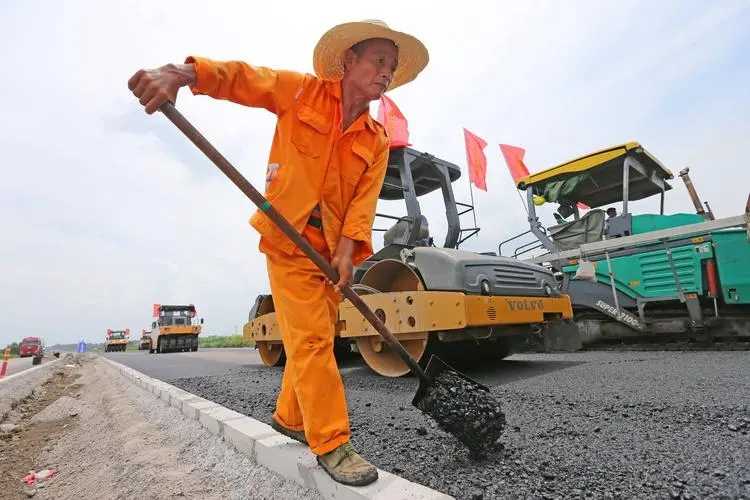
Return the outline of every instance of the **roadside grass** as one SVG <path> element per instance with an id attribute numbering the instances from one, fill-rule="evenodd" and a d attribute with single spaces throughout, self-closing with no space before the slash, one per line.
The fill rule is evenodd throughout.
<path id="1" fill-rule="evenodd" d="M 217 335 L 199 336 L 199 347 L 203 348 L 248 347 L 252 347 L 255 345 L 253 341 L 246 341 L 242 335 L 229 335 L 225 336 Z M 87 352 L 104 352 L 104 345 L 100 343 L 99 344 L 89 343 L 87 346 Z M 132 340 L 128 343 L 127 350 L 129 352 L 139 350 L 139 340 Z"/>
<path id="2" fill-rule="evenodd" d="M 254 342 L 245 340 L 242 335 L 219 336 L 213 335 L 211 336 L 199 336 L 199 347 L 210 348 L 237 347 L 250 347 L 254 346 Z"/>

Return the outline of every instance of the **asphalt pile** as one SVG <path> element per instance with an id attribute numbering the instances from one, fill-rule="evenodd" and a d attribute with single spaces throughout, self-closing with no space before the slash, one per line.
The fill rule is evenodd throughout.
<path id="1" fill-rule="evenodd" d="M 505 423 L 505 417 L 500 404 L 487 389 L 476 383 L 465 378 L 450 370 L 446 370 L 439 374 L 421 397 L 416 401 L 415 406 L 435 420 L 440 428 L 453 435 L 468 448 L 473 459 L 483 459 L 490 453 L 502 447 L 501 436 Z"/>

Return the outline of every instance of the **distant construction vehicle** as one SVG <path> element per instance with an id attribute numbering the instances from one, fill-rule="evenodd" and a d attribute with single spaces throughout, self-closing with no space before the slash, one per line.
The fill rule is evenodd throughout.
<path id="1" fill-rule="evenodd" d="M 104 345 L 104 352 L 111 352 L 126 351 L 129 340 L 130 331 L 129 329 L 121 330 L 114 330 L 108 329 Z"/>
<path id="2" fill-rule="evenodd" d="M 203 318 L 193 324 L 196 313 L 196 309 L 193 304 L 185 305 L 167 305 L 153 304 L 153 314 L 156 319 L 152 324 L 152 328 L 150 336 L 150 353 L 158 353 L 192 351 L 198 351 L 198 338 L 202 328 Z"/>
<path id="3" fill-rule="evenodd" d="M 39 357 L 43 355 L 43 345 L 41 339 L 38 337 L 24 337 L 19 345 L 19 357 Z"/>
<path id="4" fill-rule="evenodd" d="M 143 329 L 139 343 L 139 350 L 152 350 L 151 343 L 151 330 L 147 330 Z"/>
<path id="5" fill-rule="evenodd" d="M 572 317 L 571 299 L 560 293 L 554 274 L 544 267 L 489 253 L 458 250 L 458 246 L 480 230 L 476 227 L 461 228 L 460 216 L 473 211 L 473 206 L 455 201 L 452 183 L 461 176 L 460 168 L 456 165 L 411 148 L 396 148 L 391 151 L 385 180 L 379 196 L 381 200 L 404 200 L 407 215 L 399 216 L 378 213 L 377 218 L 394 221 L 393 227 L 372 230 L 383 232 L 384 248 L 355 269 L 353 288 L 399 340 L 415 359 L 424 363 L 434 351 L 449 359 L 476 360 L 482 358 L 500 359 L 512 353 L 518 343 L 546 331 L 549 323 L 566 324 Z M 370 368 L 382 376 L 395 377 L 407 374 L 410 370 L 397 354 L 392 351 L 367 321 L 349 302 L 345 301 L 338 308 L 336 353 L 352 350 L 359 353 Z M 259 295 L 251 309 L 243 334 L 246 339 L 254 341 L 264 363 L 269 366 L 284 364 L 285 357 L 271 295 Z M 447 221 L 447 233 L 442 247 L 436 247 L 428 229 L 428 220 L 421 212 L 418 197 L 438 190 L 442 191 Z M 556 328 L 558 339 L 564 337 L 565 327 Z"/>

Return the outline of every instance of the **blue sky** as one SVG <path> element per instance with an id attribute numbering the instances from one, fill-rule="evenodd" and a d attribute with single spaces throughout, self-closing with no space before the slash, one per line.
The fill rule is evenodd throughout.
<path id="1" fill-rule="evenodd" d="M 241 330 L 254 295 L 268 290 L 263 257 L 257 251 L 257 237 L 246 224 L 252 207 L 163 117 L 142 114 L 125 84 L 135 70 L 178 61 L 191 54 L 311 72 L 311 50 L 321 34 L 336 23 L 376 17 L 421 38 L 431 52 L 431 64 L 415 82 L 391 93 L 409 120 L 414 146 L 465 167 L 462 126 L 488 140 L 488 193 L 474 192 L 482 231 L 466 248 L 489 250 L 506 237 L 525 229 L 523 212 L 496 144 L 503 142 L 525 147 L 532 172 L 610 145 L 636 139 L 675 173 L 688 164 L 700 194 L 721 217 L 741 212 L 750 189 L 746 151 L 750 134 L 750 1 L 685 2 L 475 2 L 451 3 L 386 1 L 365 8 L 353 2 L 326 2 L 326 10 L 309 2 L 277 2 L 259 11 L 249 2 L 10 2 L 0 5 L 1 55 L 5 70 L 0 89 L 4 107 L 0 130 L 3 172 L 0 194 L 3 243 L 0 247 L 0 316 L 4 321 L 0 345 L 27 335 L 40 335 L 50 343 L 102 339 L 107 328 L 129 328 L 135 333 L 150 323 L 151 303 L 195 303 L 209 333 L 224 334 Z M 272 114 L 182 93 L 177 105 L 254 184 L 261 185 L 274 124 Z M 443 240 L 441 199 L 429 195 L 422 205 L 438 242 Z M 678 181 L 666 204 L 673 211 L 691 211 L 691 204 Z M 455 186 L 458 200 L 469 200 L 465 176 Z M 643 210 L 656 208 L 655 202 L 645 201 Z"/>

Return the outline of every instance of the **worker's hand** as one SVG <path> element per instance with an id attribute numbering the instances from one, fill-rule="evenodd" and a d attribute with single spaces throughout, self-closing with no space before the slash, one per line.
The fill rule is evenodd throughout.
<path id="1" fill-rule="evenodd" d="M 139 70 L 128 80 L 128 87 L 134 94 L 145 108 L 146 113 L 151 114 L 158 110 L 161 105 L 168 101 L 175 103 L 177 94 L 180 87 L 194 84 L 196 78 L 193 64 L 168 64 L 159 68 L 150 70 Z"/>
<path id="2" fill-rule="evenodd" d="M 342 236 L 336 249 L 336 251 L 331 261 L 331 265 L 336 269 L 339 275 L 339 279 L 338 283 L 334 284 L 334 289 L 340 294 L 343 288 L 347 285 L 351 284 L 353 273 L 353 266 L 352 257 L 355 245 L 355 241 L 343 236 Z"/>

